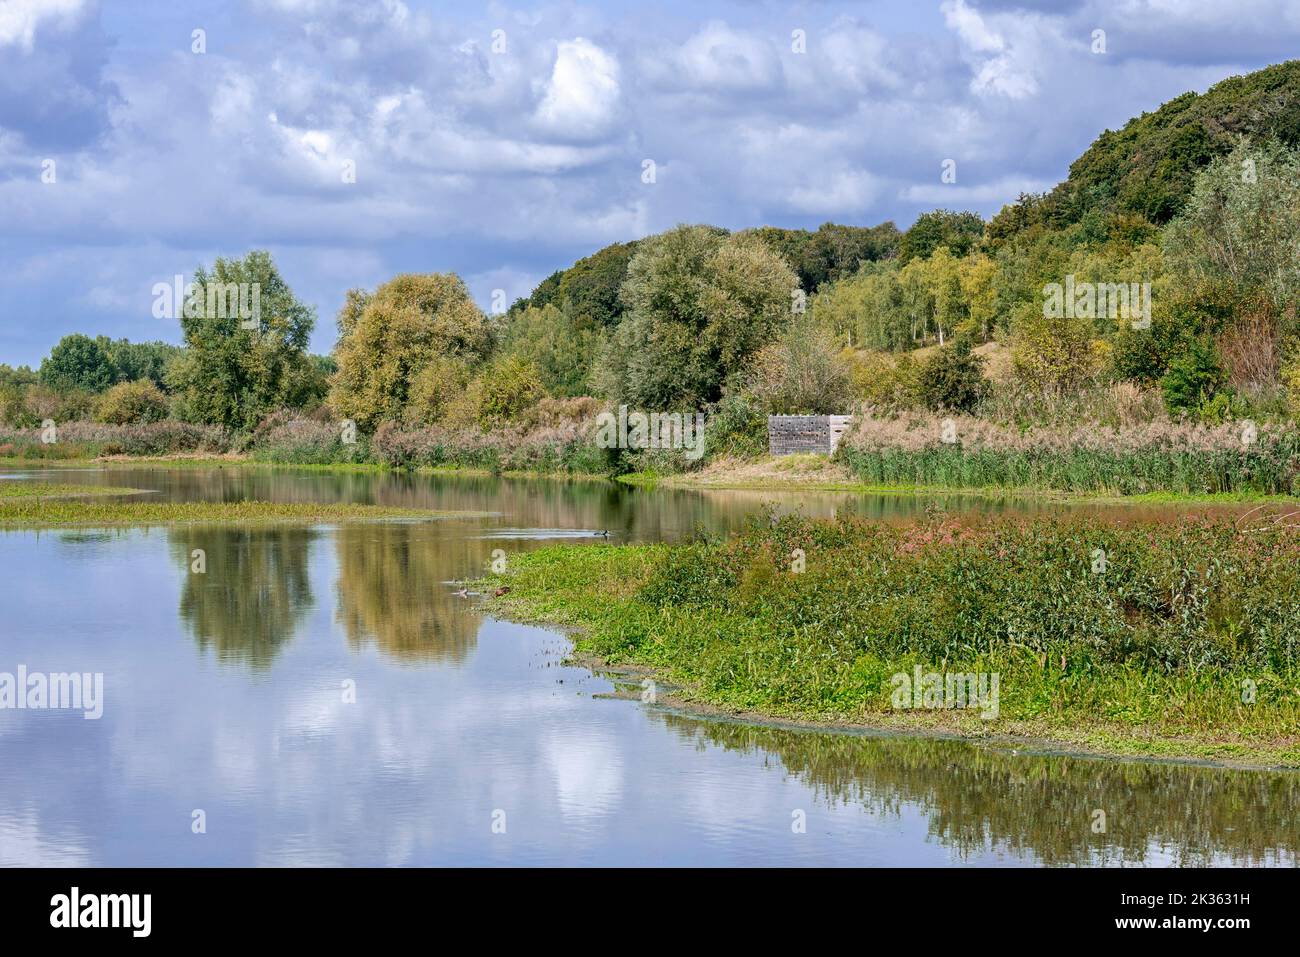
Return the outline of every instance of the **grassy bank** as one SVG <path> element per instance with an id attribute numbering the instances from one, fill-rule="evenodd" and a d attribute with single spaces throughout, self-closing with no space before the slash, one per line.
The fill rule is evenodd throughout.
<path id="1" fill-rule="evenodd" d="M 1164 421 L 1113 427 L 1088 422 L 1068 427 L 1016 429 L 972 417 L 899 416 L 892 418 L 861 417 L 838 451 L 837 459 L 859 481 L 869 485 L 968 488 L 1033 489 L 1092 494 L 1131 495 L 1163 492 L 1195 496 L 1226 495 L 1286 496 L 1300 494 L 1300 432 L 1290 425 L 1231 422 L 1216 426 Z"/>
<path id="2" fill-rule="evenodd" d="M 1080 425 L 1020 429 L 972 417 L 946 417 L 908 413 L 883 418 L 861 415 L 835 456 L 729 456 L 721 444 L 698 463 L 686 463 L 669 452 L 600 449 L 586 425 L 572 421 L 494 428 L 401 427 L 389 422 L 347 444 L 335 424 L 273 415 L 250 434 L 234 435 L 213 427 L 170 422 L 118 427 L 75 422 L 59 427 L 57 441 L 45 444 L 39 431 L 0 431 L 0 464 L 53 467 L 89 463 L 249 463 L 340 471 L 395 470 L 492 475 L 615 477 L 628 484 L 710 488 L 865 492 L 972 492 L 997 495 L 1122 498 L 1149 495 L 1183 496 L 1188 500 L 1253 500 L 1300 495 L 1300 431 L 1284 424 L 1235 422 L 1214 426 L 1164 420 L 1120 426 Z"/>
<path id="3" fill-rule="evenodd" d="M 339 424 L 275 413 L 249 432 L 237 433 L 215 426 L 163 421 L 125 426 L 78 421 L 63 423 L 55 430 L 0 428 L 0 460 L 25 465 L 55 465 L 90 460 L 191 458 L 206 461 L 254 461 L 273 465 L 417 470 L 451 468 L 491 473 L 597 474 L 609 472 L 608 455 L 591 441 L 587 422 L 562 419 L 521 424 L 505 424 L 490 430 L 477 427 L 406 427 L 387 421 L 371 434 L 343 430 Z"/>
<path id="4" fill-rule="evenodd" d="M 41 500 L 98 496 L 108 496 L 138 494 L 143 490 L 121 487 L 60 484 L 24 481 L 0 481 L 0 503 L 17 500 Z"/>
<path id="5" fill-rule="evenodd" d="M 26 495 L 0 495 L 0 528 L 163 526 L 190 524 L 268 524 L 287 523 L 308 524 L 362 522 L 388 520 L 422 521 L 435 519 L 480 517 L 482 513 L 436 511 L 350 503 L 190 502 L 181 503 L 133 500 L 107 503 L 96 498 L 80 499 L 58 493 L 50 496 Z"/>
<path id="6" fill-rule="evenodd" d="M 968 525 L 936 520 L 898 528 L 855 521 L 763 523 L 728 541 L 661 546 L 553 546 L 511 558 L 503 615 L 575 627 L 578 654 L 653 670 L 687 704 L 764 717 L 976 736 L 1036 739 L 1096 752 L 1300 767 L 1300 549 L 1289 529 L 1208 521 L 1116 527 L 1089 519 L 1053 519 Z M 896 707 L 897 675 L 913 676 L 918 665 L 923 673 L 998 675 L 997 718 L 988 721 L 979 708 Z M 794 549 L 803 550 L 806 571 L 791 571 Z"/>

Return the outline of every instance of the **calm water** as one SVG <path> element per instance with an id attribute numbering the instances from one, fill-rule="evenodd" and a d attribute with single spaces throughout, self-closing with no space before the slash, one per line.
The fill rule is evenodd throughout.
<path id="1" fill-rule="evenodd" d="M 770 502 L 822 516 L 846 509 L 884 519 L 915 513 L 925 501 L 841 495 L 642 491 L 595 483 L 212 470 L 41 473 L 41 479 L 147 488 L 168 499 L 358 501 L 492 512 L 486 519 L 313 528 L 0 532 L 0 672 L 104 672 L 104 715 L 92 722 L 73 712 L 0 710 L 0 865 L 807 864 L 846 865 L 1294 863 L 1300 840 L 1300 775 L 1026 755 L 955 742 L 824 734 L 700 720 L 601 695 L 614 689 L 610 680 L 562 663 L 569 644 L 554 632 L 492 620 L 446 583 L 482 573 L 495 547 L 511 552 L 608 528 L 616 541 L 661 540 L 736 526 Z M 995 502 L 951 499 L 945 508 L 997 509 Z M 1092 834 L 1092 811 L 1106 809 L 1106 834 Z M 190 571 L 193 549 L 205 550 L 206 574 Z M 196 811 L 202 811 L 207 833 L 192 833 Z"/>

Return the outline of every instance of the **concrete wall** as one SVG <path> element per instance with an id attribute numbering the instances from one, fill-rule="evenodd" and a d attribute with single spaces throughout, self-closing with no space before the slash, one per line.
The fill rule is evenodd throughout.
<path id="1" fill-rule="evenodd" d="M 784 455 L 802 453 L 832 454 L 838 446 L 840 439 L 852 423 L 852 416 L 768 416 L 769 453 L 773 455 Z"/>

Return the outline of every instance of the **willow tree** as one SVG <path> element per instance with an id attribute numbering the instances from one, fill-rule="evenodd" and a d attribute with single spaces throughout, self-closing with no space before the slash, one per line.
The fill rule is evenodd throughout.
<path id="1" fill-rule="evenodd" d="M 340 336 L 334 355 L 338 368 L 333 380 L 330 403 L 341 416 L 351 418 L 367 429 L 387 420 L 400 420 L 414 416 L 414 410 L 435 408 L 441 404 L 420 391 L 441 388 L 448 383 L 463 383 L 468 376 L 463 374 L 489 356 L 493 343 L 493 325 L 472 300 L 462 280 L 454 274 L 401 274 L 369 294 L 351 292 L 339 317 Z"/>
<path id="2" fill-rule="evenodd" d="M 628 311 L 601 356 L 597 374 L 606 393 L 621 401 L 648 409 L 695 408 L 720 399 L 725 382 L 745 368 L 752 355 L 778 335 L 789 322 L 800 291 L 799 280 L 784 260 L 755 235 L 728 235 L 724 230 L 703 226 L 682 226 L 642 241 L 628 268 L 628 275 L 619 293 Z"/>

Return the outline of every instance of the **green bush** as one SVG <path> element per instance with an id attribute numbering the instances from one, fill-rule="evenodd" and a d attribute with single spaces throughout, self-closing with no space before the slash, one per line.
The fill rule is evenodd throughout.
<path id="1" fill-rule="evenodd" d="M 715 406 L 706 420 L 705 439 L 705 454 L 710 458 L 722 456 L 753 457 L 765 454 L 768 448 L 767 429 L 767 415 L 748 394 L 741 392 L 728 392 Z"/>
<path id="2" fill-rule="evenodd" d="M 1207 343 L 1197 340 L 1189 343 L 1187 349 L 1173 359 L 1161 380 L 1161 387 L 1167 407 L 1171 413 L 1194 412 L 1223 389 L 1227 383 L 1227 375 L 1213 346 Z"/>
<path id="3" fill-rule="evenodd" d="M 119 383 L 109 388 L 101 397 L 96 405 L 95 416 L 97 421 L 112 424 L 146 423 L 165 419 L 167 412 L 167 397 L 149 378 L 135 381 Z"/>
<path id="4" fill-rule="evenodd" d="M 962 337 L 952 345 L 941 348 L 923 364 L 918 379 L 919 395 L 926 407 L 934 411 L 969 412 L 974 410 L 986 393 L 987 385 L 983 377 L 984 360 L 972 352 L 970 341 Z"/>
<path id="5" fill-rule="evenodd" d="M 852 402 L 851 371 L 830 334 L 805 320 L 794 325 L 779 341 L 763 348 L 755 358 L 749 376 L 749 391 L 760 406 L 769 414 L 845 414 Z"/>
<path id="6" fill-rule="evenodd" d="M 532 362 L 513 356 L 505 356 L 494 360 L 487 365 L 472 386 L 477 402 L 477 423 L 484 428 L 490 428 L 517 420 L 524 411 L 544 397 L 545 393 L 537 367 Z"/>

